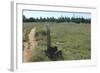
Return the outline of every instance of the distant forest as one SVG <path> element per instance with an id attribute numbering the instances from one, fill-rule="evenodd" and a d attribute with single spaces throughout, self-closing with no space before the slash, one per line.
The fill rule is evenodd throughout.
<path id="1" fill-rule="evenodd" d="M 45 17 L 47 18 L 43 17 L 37 18 L 29 17 L 31 18 L 26 18 L 24 14 L 23 17 L 23 22 L 55 22 L 59 23 L 64 22 L 69 22 L 67 23 L 71 22 L 78 23 L 83 23 L 90 24 L 91 23 L 91 19 L 89 18 L 87 19 L 82 17 L 78 18 L 80 17 L 70 17 L 72 18 L 68 17 L 62 17 L 62 16 L 57 18 L 53 17 Z"/>

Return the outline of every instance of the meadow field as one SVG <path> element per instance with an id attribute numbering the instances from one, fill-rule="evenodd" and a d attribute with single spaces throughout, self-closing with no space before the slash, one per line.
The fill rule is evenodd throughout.
<path id="1" fill-rule="evenodd" d="M 62 52 L 63 58 L 63 60 L 81 60 L 90 59 L 91 57 L 91 25 L 89 24 L 79 23 L 81 24 L 71 23 L 72 22 L 68 23 L 66 22 L 62 23 L 50 22 L 52 23 L 42 22 L 24 22 L 23 25 L 23 45 L 24 43 L 24 42 L 28 42 L 28 35 L 32 28 L 35 27 L 36 29 L 36 33 L 35 35 L 36 41 L 38 44 L 36 47 L 35 54 L 33 53 L 34 55 L 32 57 L 31 62 L 47 61 L 52 61 L 45 55 L 44 50 L 48 49 L 47 48 L 47 33 L 46 24 L 49 24 L 50 25 L 50 29 L 51 33 L 50 32 L 51 38 L 51 45 L 53 46 L 57 46 L 59 50 L 63 51 Z"/>

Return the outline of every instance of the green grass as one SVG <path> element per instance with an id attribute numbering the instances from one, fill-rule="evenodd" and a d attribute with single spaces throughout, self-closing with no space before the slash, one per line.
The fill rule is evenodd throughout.
<path id="1" fill-rule="evenodd" d="M 75 60 L 90 59 L 91 57 L 91 42 L 90 38 L 91 40 L 90 36 L 91 38 L 90 33 L 91 33 L 90 30 L 90 24 L 86 24 L 80 23 L 82 24 L 68 23 L 48 23 L 50 24 L 51 34 L 51 40 L 52 46 L 57 46 L 58 48 L 58 49 L 62 50 L 63 54 L 64 60 Z M 34 57 L 33 55 L 32 61 L 50 61 L 50 59 L 46 56 L 45 55 L 43 50 L 47 49 L 47 41 L 46 36 L 47 38 L 46 31 L 46 23 L 42 22 L 43 23 L 37 22 L 39 23 L 24 23 L 23 26 L 23 43 L 24 41 L 27 42 L 28 40 L 28 35 L 30 31 L 33 27 L 36 27 L 36 37 L 38 44 L 37 49 L 36 47 L 37 51 L 36 51 L 37 53 Z"/>

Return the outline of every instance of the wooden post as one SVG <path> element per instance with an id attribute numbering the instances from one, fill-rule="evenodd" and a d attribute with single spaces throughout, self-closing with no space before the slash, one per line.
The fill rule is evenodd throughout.
<path id="1" fill-rule="evenodd" d="M 52 47 L 51 42 L 50 29 L 50 28 L 49 24 L 46 24 L 47 30 L 47 50 L 45 51 L 47 56 L 49 56 L 47 57 L 54 61 L 61 59 L 63 59 L 62 52 L 61 50 L 58 50 L 57 46 L 53 46 Z"/>
<path id="2" fill-rule="evenodd" d="M 50 49 L 51 45 L 51 41 L 50 30 L 49 24 L 47 24 L 47 49 Z"/>

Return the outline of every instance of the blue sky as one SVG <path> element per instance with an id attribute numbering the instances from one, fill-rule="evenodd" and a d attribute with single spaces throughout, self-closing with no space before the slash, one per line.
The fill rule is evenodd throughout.
<path id="1" fill-rule="evenodd" d="M 53 17 L 57 18 L 62 16 L 65 17 L 65 16 L 68 17 L 74 17 L 72 16 L 77 17 L 91 18 L 91 14 L 89 13 L 84 13 L 80 12 L 82 13 L 69 12 L 59 12 L 45 11 L 35 11 L 27 10 L 23 10 L 23 15 L 25 15 L 27 19 L 28 18 L 33 17 L 34 18 L 47 17 Z"/>

